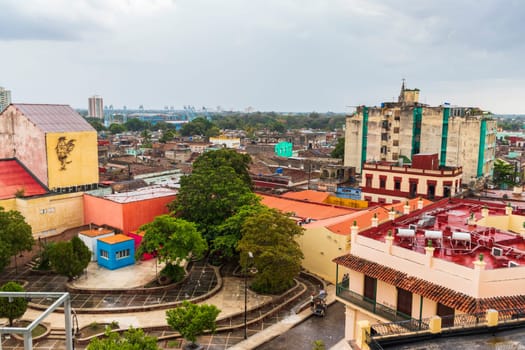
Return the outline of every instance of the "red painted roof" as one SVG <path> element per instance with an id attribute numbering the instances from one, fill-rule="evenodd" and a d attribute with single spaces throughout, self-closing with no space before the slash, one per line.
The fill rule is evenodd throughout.
<path id="1" fill-rule="evenodd" d="M 365 219 L 364 226 L 357 224 L 361 227 L 367 227 L 358 234 L 363 236 L 384 242 L 389 230 L 394 237 L 393 245 L 424 254 L 428 239 L 424 236 L 426 230 L 440 232 L 443 239 L 433 240 L 434 257 L 468 267 L 473 268 L 474 262 L 479 259 L 479 253 L 484 254 L 485 269 L 494 269 L 508 267 L 510 262 L 525 266 L 525 240 L 519 233 L 506 230 L 478 225 L 469 225 L 468 220 L 472 214 L 476 222 L 482 218 L 482 209 L 486 205 L 490 216 L 505 216 L 505 205 L 496 203 L 462 199 L 444 199 L 419 210 L 412 211 L 409 215 L 401 216 L 393 221 L 382 221 L 381 212 L 378 212 L 379 222 L 384 222 L 377 227 L 370 228 L 371 212 Z M 399 229 L 407 229 L 410 225 L 418 224 L 423 215 L 435 217 L 435 222 L 429 226 L 418 226 L 412 238 L 404 238 L 398 236 Z M 467 234 L 471 242 L 454 239 L 453 234 L 458 232 Z M 494 247 L 502 249 L 501 256 L 494 256 L 492 249 Z M 349 231 L 349 224 L 348 227 L 340 227 Z M 332 231 L 335 227 L 329 227 Z M 514 214 L 521 215 L 515 211 Z"/>
<path id="2" fill-rule="evenodd" d="M 346 208 L 338 207 L 332 205 L 324 204 L 310 203 L 292 199 L 266 195 L 260 195 L 262 199 L 261 203 L 271 208 L 274 208 L 287 213 L 293 212 L 295 217 L 308 218 L 316 220 L 320 220 L 347 214 L 354 212 L 355 210 Z"/>
<path id="3" fill-rule="evenodd" d="M 42 185 L 15 159 L 10 159 L 8 160 L 0 160 L 0 199 L 14 198 L 17 191 L 22 190 L 24 191 L 23 197 L 46 194 L 49 191 Z"/>

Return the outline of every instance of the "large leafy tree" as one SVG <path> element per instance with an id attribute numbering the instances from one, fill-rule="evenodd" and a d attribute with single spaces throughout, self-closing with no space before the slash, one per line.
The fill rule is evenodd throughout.
<path id="1" fill-rule="evenodd" d="M 242 154 L 230 149 L 221 149 L 213 151 L 205 152 L 197 158 L 193 164 L 193 173 L 210 169 L 216 169 L 222 166 L 227 166 L 231 167 L 239 178 L 247 185 L 251 188 L 252 184 L 249 172 L 249 167 L 252 162 L 250 155 L 246 154 Z"/>
<path id="2" fill-rule="evenodd" d="M 3 207 L 0 207 L 0 272 L 9 264 L 11 257 L 27 250 L 31 250 L 34 243 L 34 239 L 32 235 L 32 230 L 30 225 L 26 223 L 25 219 L 20 212 L 11 210 L 12 211 L 5 211 Z"/>
<path id="3" fill-rule="evenodd" d="M 26 298 L 18 297 L 12 298 L 0 298 L 0 317 L 4 317 L 8 319 L 11 327 L 13 326 L 13 321 L 18 318 L 22 317 L 26 311 L 28 302 Z M 8 282 L 1 287 L 0 286 L 0 291 L 5 292 L 25 292 L 24 288 L 16 282 Z"/>
<path id="4" fill-rule="evenodd" d="M 180 181 L 180 189 L 176 199 L 169 207 L 176 212 L 178 216 L 195 223 L 207 239 L 211 240 L 217 236 L 217 226 L 221 224 L 228 218 L 236 213 L 241 206 L 257 203 L 258 199 L 248 186 L 235 171 L 232 167 L 223 165 L 215 168 L 206 168 L 202 167 L 188 176 L 182 177 Z"/>
<path id="5" fill-rule="evenodd" d="M 210 121 L 205 118 L 199 117 L 186 124 L 181 128 L 180 132 L 182 136 L 189 136 L 198 135 L 206 137 L 216 136 L 219 135 L 220 131 L 216 125 Z"/>
<path id="6" fill-rule="evenodd" d="M 345 138 L 343 137 L 344 138 L 339 138 L 335 147 L 332 151 L 331 153 L 331 157 L 335 158 L 344 159 L 345 143 Z"/>
<path id="7" fill-rule="evenodd" d="M 83 270 L 87 267 L 91 259 L 91 253 L 88 247 L 77 237 L 72 237 L 74 238 L 70 241 L 57 242 L 49 247 L 49 258 L 50 264 L 55 271 L 60 274 L 67 276 L 71 280 L 75 277 L 81 274 Z"/>
<path id="8" fill-rule="evenodd" d="M 208 330 L 214 332 L 216 328 L 216 319 L 220 312 L 220 311 L 215 305 L 201 304 L 199 305 L 193 304 L 185 300 L 182 305 L 174 309 L 166 311 L 167 322 L 170 327 L 181 334 L 181 336 L 188 340 L 192 343 L 192 347 L 196 347 L 195 343 L 197 336 Z"/>
<path id="9" fill-rule="evenodd" d="M 116 332 L 112 332 L 108 329 L 105 333 L 105 338 L 93 338 L 87 347 L 87 350 L 156 350 L 160 349 L 157 344 L 157 340 L 155 337 L 147 336 L 142 329 L 138 329 L 131 327 L 121 335 Z"/>
<path id="10" fill-rule="evenodd" d="M 180 218 L 176 218 L 169 215 L 162 215 L 157 217 L 151 223 L 141 226 L 140 230 L 144 230 L 145 234 L 137 253 L 140 255 L 145 252 L 157 252 L 160 261 L 164 261 L 170 264 L 177 264 L 191 253 L 196 256 L 200 256 L 206 251 L 207 247 L 206 241 L 199 232 L 195 224 Z"/>
<path id="11" fill-rule="evenodd" d="M 304 229 L 289 218 L 274 209 L 263 208 L 256 214 L 245 219 L 241 231 L 242 237 L 238 244 L 238 248 L 241 253 L 241 265 L 244 269 L 254 267 L 258 269 L 251 286 L 254 291 L 265 293 L 281 293 L 293 285 L 293 279 L 299 274 L 303 257 L 302 251 L 294 238 L 302 234 Z M 247 258 L 249 252 L 253 253 L 253 261 Z"/>
<path id="12" fill-rule="evenodd" d="M 496 159 L 494 163 L 494 167 L 493 176 L 494 183 L 500 186 L 504 184 L 512 186 L 516 183 L 516 178 L 518 175 L 514 164 L 508 163 L 500 159 Z"/>
<path id="13" fill-rule="evenodd" d="M 228 218 L 221 224 L 217 228 L 218 235 L 212 242 L 212 254 L 215 258 L 230 259 L 234 257 L 237 253 L 237 244 L 241 237 L 242 226 L 247 218 L 258 215 L 260 211 L 265 209 L 266 207 L 258 203 L 251 205 L 246 205 L 240 208 L 239 209 L 236 214 Z"/>

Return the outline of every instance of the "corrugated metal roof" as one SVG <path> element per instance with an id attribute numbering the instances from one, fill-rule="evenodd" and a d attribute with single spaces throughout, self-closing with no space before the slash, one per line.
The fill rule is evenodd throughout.
<path id="1" fill-rule="evenodd" d="M 65 132 L 88 131 L 95 131 L 95 129 L 80 115 L 71 107 L 68 105 L 42 104 L 11 104 L 24 115 L 40 129 L 44 132 Z"/>

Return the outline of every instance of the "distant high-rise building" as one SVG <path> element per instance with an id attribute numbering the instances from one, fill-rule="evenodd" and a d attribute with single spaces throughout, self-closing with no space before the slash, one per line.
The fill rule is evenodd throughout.
<path id="1" fill-rule="evenodd" d="M 4 110 L 11 102 L 11 91 L 9 90 L 7 90 L 2 87 L 0 87 L 0 112 Z"/>
<path id="2" fill-rule="evenodd" d="M 93 96 L 88 99 L 88 117 L 98 118 L 100 119 L 104 119 L 104 115 L 103 98 L 100 96 Z"/>
<path id="3" fill-rule="evenodd" d="M 362 173 L 363 165 L 368 162 L 387 162 L 400 164 L 411 163 L 415 154 L 438 154 L 440 167 L 462 167 L 463 176 L 462 181 L 466 183 L 478 178 L 491 176 L 494 168 L 496 133 L 496 120 L 489 114 L 476 107 L 452 107 L 448 104 L 433 107 L 419 102 L 419 89 L 406 89 L 404 82 L 397 102 L 383 102 L 380 107 L 359 106 L 354 114 L 346 118 L 345 141 L 345 154 L 344 165 L 355 167 L 357 173 Z"/>

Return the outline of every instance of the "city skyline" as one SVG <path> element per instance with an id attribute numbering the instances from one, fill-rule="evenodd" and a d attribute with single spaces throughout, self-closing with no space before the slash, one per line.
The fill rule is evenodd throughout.
<path id="1" fill-rule="evenodd" d="M 133 108 L 143 105 L 147 109 L 189 105 L 221 109 L 301 112 L 318 111 L 348 112 L 354 105 L 375 105 L 396 99 L 391 92 L 399 90 L 403 78 L 407 78 L 407 87 L 421 89 L 421 102 L 436 106 L 445 102 L 461 106 L 475 106 L 500 114 L 523 114 L 525 110 L 520 98 L 525 92 L 525 74 L 520 59 L 524 50 L 521 20 L 525 5 L 518 1 L 499 2 L 494 0 L 421 2 L 413 0 L 394 2 L 384 1 L 258 0 L 247 2 L 236 0 L 153 0 L 77 1 L 73 4 L 64 0 L 47 1 L 44 7 L 39 0 L 23 1 L 5 0 L 0 13 L 0 50 L 10 54 L 4 55 L 0 85 L 12 91 L 12 101 L 19 103 L 65 103 L 77 108 L 87 108 L 87 97 L 94 95 L 102 95 L 106 105 Z"/>

